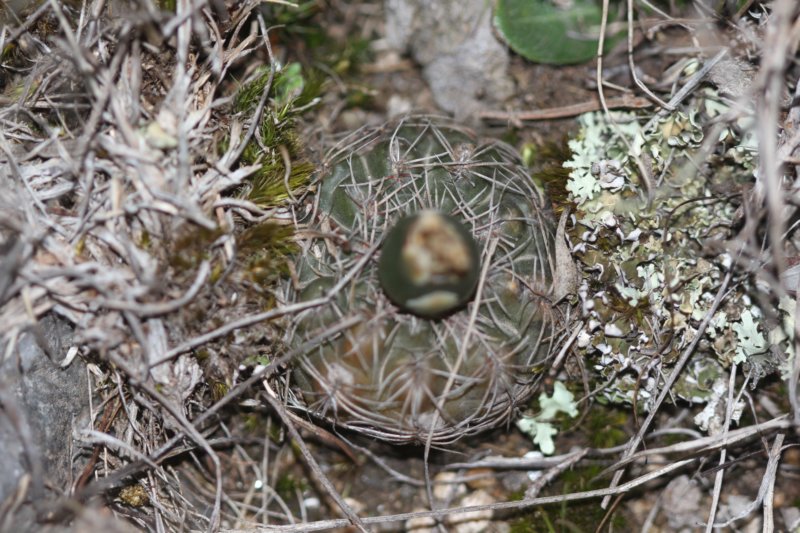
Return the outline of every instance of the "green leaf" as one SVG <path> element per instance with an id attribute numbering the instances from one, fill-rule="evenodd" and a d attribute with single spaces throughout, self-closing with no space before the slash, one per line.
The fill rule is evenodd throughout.
<path id="1" fill-rule="evenodd" d="M 568 7 L 560 7 L 552 0 L 499 0 L 496 5 L 494 23 L 499 32 L 514 51 L 532 61 L 559 65 L 584 62 L 594 57 L 597 52 L 601 15 L 600 1 L 595 0 L 571 0 Z M 613 44 L 614 39 L 607 35 L 606 42 L 606 49 Z"/>

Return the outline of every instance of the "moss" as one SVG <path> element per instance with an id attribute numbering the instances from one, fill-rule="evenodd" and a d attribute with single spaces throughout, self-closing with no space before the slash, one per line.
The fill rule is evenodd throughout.
<path id="1" fill-rule="evenodd" d="M 203 260 L 209 258 L 209 248 L 224 232 L 219 228 L 209 229 L 192 225 L 188 225 L 180 232 L 178 236 L 171 244 L 167 258 L 167 262 L 176 272 L 181 273 L 195 270 Z"/>
<path id="2" fill-rule="evenodd" d="M 144 250 L 148 250 L 153 243 L 153 240 L 149 231 L 145 230 L 139 235 L 139 239 L 138 246 Z"/>
<path id="3" fill-rule="evenodd" d="M 510 533 L 551 533 L 572 532 L 579 533 L 597 531 L 597 527 L 604 519 L 606 511 L 602 509 L 598 501 L 585 501 L 581 502 L 569 502 L 539 507 L 510 523 Z M 626 522 L 623 516 L 617 513 L 611 517 L 603 531 L 624 531 Z"/>
<path id="4" fill-rule="evenodd" d="M 85 237 L 81 237 L 76 241 L 75 246 L 75 254 L 79 256 L 83 255 L 84 250 L 85 252 L 86 246 L 86 241 Z"/>
<path id="5" fill-rule="evenodd" d="M 586 531 L 594 531 L 604 518 L 606 511 L 600 507 L 600 502 L 596 500 L 584 500 L 538 507 L 511 523 L 511 532 L 524 533 Z M 629 411 L 619 408 L 602 406 L 598 404 L 593 407 L 575 432 L 587 436 L 592 447 L 603 448 L 615 446 L 626 442 L 628 435 L 626 429 L 630 416 Z M 597 477 L 605 468 L 600 465 L 587 465 L 565 471 L 554 485 L 547 490 L 547 495 L 566 494 L 603 488 L 607 481 Z M 617 531 L 625 530 L 625 518 L 618 513 L 611 517 L 610 529 Z M 519 500 L 525 496 L 521 493 L 511 494 L 510 500 Z"/>
<path id="6" fill-rule="evenodd" d="M 245 431 L 249 433 L 259 434 L 263 434 L 264 421 L 262 417 L 255 413 L 249 413 L 244 415 L 243 424 Z"/>
<path id="7" fill-rule="evenodd" d="M 310 182 L 311 176 L 315 168 L 309 161 L 298 161 L 292 162 L 287 179 L 285 163 L 280 159 L 267 162 L 252 176 L 249 190 L 246 194 L 247 199 L 260 206 L 264 207 L 273 206 L 284 202 L 292 196 L 298 195 L 301 189 Z"/>
<path id="8" fill-rule="evenodd" d="M 540 506 L 511 522 L 511 532 L 516 533 L 575 532 L 596 531 L 599 524 L 603 522 L 607 511 L 601 508 L 599 500 L 581 500 Z M 596 476 L 604 469 L 600 466 L 589 466 L 566 471 L 560 478 L 558 483 L 548 493 L 552 495 L 586 491 L 604 487 L 604 481 L 597 480 Z M 602 531 L 626 531 L 626 519 L 619 512 L 615 512 L 606 522 L 606 526 Z"/>
<path id="9" fill-rule="evenodd" d="M 264 110 L 254 138 L 249 141 L 242 154 L 242 163 L 261 167 L 248 179 L 248 183 L 240 189 L 239 194 L 262 207 L 278 205 L 296 195 L 310 180 L 314 167 L 303 155 L 303 147 L 296 129 L 296 118 L 320 95 L 322 88 L 322 76 L 315 69 L 304 69 L 297 63 L 291 63 L 276 73 L 270 86 L 271 98 L 269 104 Z M 253 80 L 243 85 L 238 92 L 234 102 L 234 110 L 238 112 L 252 112 L 270 81 L 270 69 L 263 66 L 256 74 Z M 229 139 L 222 142 L 223 151 L 227 146 Z M 287 162 L 289 169 L 287 178 Z"/>
<path id="10" fill-rule="evenodd" d="M 298 493 L 302 493 L 310 488 L 308 482 L 304 479 L 298 477 L 291 473 L 285 473 L 279 477 L 274 486 L 275 492 L 285 500 L 295 500 Z"/>
<path id="11" fill-rule="evenodd" d="M 229 390 L 227 384 L 221 381 L 209 381 L 210 389 L 214 402 L 218 402 L 220 400 L 226 395 Z"/>
<path id="12" fill-rule="evenodd" d="M 590 440 L 591 446 L 595 448 L 610 448 L 621 444 L 627 441 L 628 437 L 627 425 L 631 418 L 631 412 L 622 408 L 604 407 L 596 404 L 589 412 L 580 427 L 583 433 L 588 435 Z"/>
<path id="13" fill-rule="evenodd" d="M 158 8 L 164 11 L 175 13 L 177 6 L 177 0 L 156 0 L 156 4 Z"/>
<path id="14" fill-rule="evenodd" d="M 534 181 L 545 188 L 551 200 L 555 212 L 558 216 L 564 209 L 573 205 L 570 199 L 570 194 L 566 187 L 569 177 L 570 169 L 563 167 L 563 163 L 571 158 L 572 154 L 567 145 L 566 138 L 560 143 L 551 142 L 539 145 L 527 144 L 522 148 L 523 161 L 531 166 Z"/>
<path id="15" fill-rule="evenodd" d="M 321 94 L 323 89 L 324 77 L 318 69 L 307 67 L 303 67 L 298 63 L 290 63 L 274 73 L 270 85 L 271 69 L 268 65 L 257 68 L 252 80 L 242 85 L 238 90 L 234 100 L 233 108 L 235 112 L 245 112 L 254 111 L 269 83 L 271 103 L 270 108 L 276 113 L 279 120 L 289 119 L 298 109 L 308 105 Z"/>
<path id="16" fill-rule="evenodd" d="M 136 483 L 124 487 L 119 491 L 118 496 L 121 502 L 131 507 L 141 507 L 145 505 L 149 502 L 149 497 L 145 488 L 140 483 Z"/>
<path id="17" fill-rule="evenodd" d="M 225 271 L 224 265 L 218 263 L 213 266 L 210 273 L 209 278 L 209 282 L 212 284 L 216 284 L 222 277 Z"/>
<path id="18" fill-rule="evenodd" d="M 245 230 L 238 239 L 240 254 L 244 262 L 244 270 L 250 280 L 260 285 L 267 285 L 288 272 L 287 257 L 294 252 L 296 248 L 291 240 L 293 232 L 292 227 L 268 222 L 259 224 Z"/>

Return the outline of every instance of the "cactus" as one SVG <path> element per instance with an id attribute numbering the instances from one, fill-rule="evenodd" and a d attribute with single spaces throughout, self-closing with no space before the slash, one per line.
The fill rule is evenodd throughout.
<path id="1" fill-rule="evenodd" d="M 554 227 L 545 196 L 531 180 L 511 147 L 496 141 L 478 141 L 472 133 L 443 119 L 413 116 L 373 129 L 362 129 L 344 139 L 327 154 L 313 203 L 300 215 L 301 252 L 296 261 L 296 276 L 286 287 L 286 303 L 312 303 L 316 305 L 296 315 L 286 333 L 286 344 L 298 353 L 293 369 L 289 405 L 343 427 L 391 442 L 445 444 L 504 422 L 533 391 L 559 331 L 558 312 L 551 301 L 554 249 Z"/>

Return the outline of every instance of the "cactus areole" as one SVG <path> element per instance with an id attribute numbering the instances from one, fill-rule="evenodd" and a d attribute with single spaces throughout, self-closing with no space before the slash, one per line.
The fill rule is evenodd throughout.
<path id="1" fill-rule="evenodd" d="M 431 443 L 441 446 L 505 422 L 535 390 L 545 361 L 553 351 L 560 320 L 550 300 L 553 282 L 554 226 L 547 200 L 528 175 L 515 152 L 502 142 L 482 140 L 446 119 L 412 116 L 380 127 L 356 131 L 328 152 L 310 214 L 300 220 L 309 230 L 296 260 L 296 278 L 285 286 L 286 303 L 325 302 L 294 315 L 284 338 L 286 345 L 298 353 L 291 370 L 292 385 L 287 391 L 288 405 L 333 424 L 394 443 Z"/>

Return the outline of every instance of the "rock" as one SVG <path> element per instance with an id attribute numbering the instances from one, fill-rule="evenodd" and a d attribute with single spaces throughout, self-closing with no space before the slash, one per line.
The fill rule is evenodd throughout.
<path id="1" fill-rule="evenodd" d="M 406 531 L 417 533 L 432 533 L 436 532 L 436 521 L 430 517 L 415 517 L 407 519 L 404 525 Z M 413 509 L 413 512 L 424 512 L 426 509 L 420 507 Z"/>
<path id="2" fill-rule="evenodd" d="M 691 480 L 688 476 L 682 475 L 670 481 L 664 492 L 664 508 L 670 510 L 667 514 L 670 529 L 676 531 L 693 527 L 705 519 L 701 505 L 701 492 L 696 482 Z"/>
<path id="3" fill-rule="evenodd" d="M 480 533 L 485 531 L 489 528 L 491 519 L 494 513 L 490 510 L 482 510 L 463 513 L 448 517 L 447 522 L 455 533 Z M 495 499 L 489 494 L 482 490 L 477 490 L 464 497 L 461 502 L 461 506 L 466 507 L 490 505 L 495 503 Z"/>
<path id="4" fill-rule="evenodd" d="M 441 472 L 435 476 L 434 481 L 433 494 L 435 499 L 440 502 L 447 504 L 452 503 L 455 498 L 462 496 L 466 493 L 466 485 L 457 481 L 459 476 L 454 472 Z"/>
<path id="5" fill-rule="evenodd" d="M 423 73 L 434 95 L 437 105 L 444 110 L 455 114 L 457 120 L 470 122 L 480 110 L 503 101 L 513 93 L 514 85 L 508 72 L 509 52 L 494 36 L 491 23 L 492 14 L 491 3 L 480 0 L 442 0 L 435 2 L 424 0 L 386 0 L 386 39 L 390 45 L 402 51 L 409 51 L 414 59 L 423 67 Z"/>
<path id="6" fill-rule="evenodd" d="M 4 406 L 0 413 L 0 474 L 0 501 L 5 502 L 14 495 L 23 476 L 30 475 L 30 486 L 26 494 L 27 500 L 37 504 L 62 494 L 47 491 L 51 486 L 66 493 L 71 478 L 71 442 L 73 426 L 88 414 L 88 394 L 85 366 L 80 359 L 76 359 L 66 369 L 59 366 L 71 344 L 72 328 L 68 323 L 54 316 L 46 316 L 37 327 L 20 335 L 17 347 L 8 359 L 0 362 L 0 402 Z M 32 522 L 33 514 L 23 510 L 2 526 L 12 526 L 13 531 L 38 531 L 42 527 Z M 3 344 L 2 353 L 7 350 Z"/>

